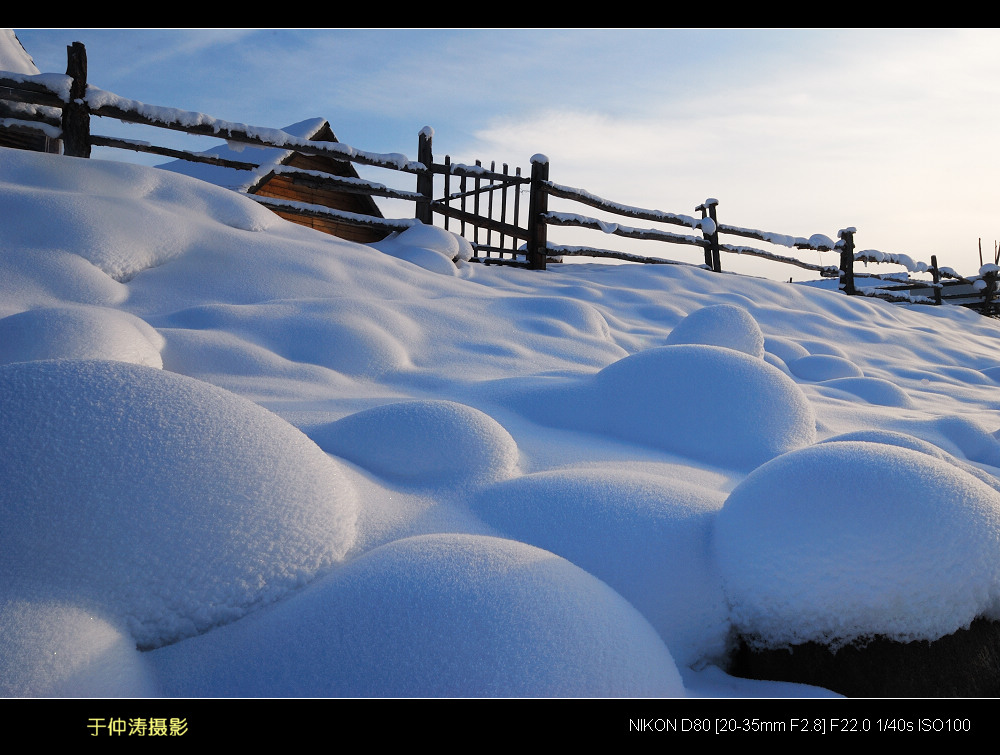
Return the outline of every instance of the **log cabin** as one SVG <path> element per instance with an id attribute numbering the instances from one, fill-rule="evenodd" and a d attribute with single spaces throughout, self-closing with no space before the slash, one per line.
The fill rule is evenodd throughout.
<path id="1" fill-rule="evenodd" d="M 382 213 L 371 196 L 332 189 L 298 185 L 289 176 L 274 172 L 276 168 L 284 166 L 305 170 L 319 171 L 340 177 L 359 178 L 352 163 L 325 156 L 301 154 L 292 150 L 246 146 L 240 149 L 230 145 L 222 145 L 204 153 L 226 159 L 260 164 L 260 169 L 247 171 L 182 160 L 171 161 L 156 167 L 195 177 L 239 192 L 310 204 L 353 213 L 382 218 Z M 390 231 L 338 222 L 331 219 L 300 216 L 275 210 L 277 214 L 288 220 L 344 239 L 361 243 L 370 243 L 384 239 Z M 338 141 L 326 119 L 316 118 L 289 125 L 282 130 L 294 136 L 315 141 Z"/>
<path id="2" fill-rule="evenodd" d="M 40 72 L 12 29 L 0 29 L 0 70 L 21 74 L 38 75 Z M 27 150 L 56 153 L 60 152 L 60 140 L 46 136 L 38 131 L 14 127 L 0 128 L 0 146 Z M 60 114 L 57 109 L 8 100 L 0 99 L 0 119 L 12 124 L 21 121 L 33 122 L 40 120 L 55 127 L 59 125 Z"/>

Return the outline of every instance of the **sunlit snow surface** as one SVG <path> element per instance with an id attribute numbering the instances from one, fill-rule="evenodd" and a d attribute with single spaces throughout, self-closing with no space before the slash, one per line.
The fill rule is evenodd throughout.
<path id="1" fill-rule="evenodd" d="M 150 168 L 0 149 L 0 444 L 0 692 L 7 696 L 817 696 L 816 688 L 731 679 L 720 672 L 737 631 L 763 647 L 814 639 L 837 644 L 872 635 L 931 640 L 999 611 L 1000 326 L 957 306 L 908 308 L 813 288 L 671 266 L 554 264 L 545 272 L 471 264 L 467 246 L 442 230 L 416 226 L 373 247 L 347 243 L 283 221 L 249 199 L 192 178 Z"/>

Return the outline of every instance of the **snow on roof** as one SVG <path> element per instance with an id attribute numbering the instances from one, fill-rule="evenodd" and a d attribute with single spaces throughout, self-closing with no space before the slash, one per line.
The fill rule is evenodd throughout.
<path id="1" fill-rule="evenodd" d="M 0 70 L 32 75 L 40 74 L 32 59 L 18 39 L 13 29 L 0 29 Z"/>
<path id="2" fill-rule="evenodd" d="M 245 192 L 258 183 L 260 179 L 276 167 L 281 165 L 293 154 L 293 150 L 278 148 L 267 148 L 231 143 L 227 143 L 205 151 L 200 154 L 236 161 L 259 163 L 259 169 L 248 171 L 183 160 L 176 160 L 165 163 L 156 167 L 196 178 L 220 186 L 238 191 Z M 328 122 L 322 118 L 312 118 L 284 127 L 281 131 L 298 138 L 313 139 Z"/>
<path id="3" fill-rule="evenodd" d="M 5 72 L 5 77 L 16 80 L 29 81 L 59 90 L 65 89 L 68 97 L 69 77 L 58 74 L 41 74 L 12 29 L 0 29 L 0 71 Z M 43 132 L 48 139 L 57 140 L 62 136 L 60 130 L 53 125 L 61 116 L 61 111 L 55 108 L 10 100 L 0 99 L 0 126 L 27 126 Z M 34 143 L 39 137 L 29 137 L 22 134 L 11 142 L 5 137 L 4 145 L 17 144 L 21 146 L 27 146 Z M 49 123 L 38 121 L 39 116 Z M 40 148 L 36 145 L 30 148 Z"/>

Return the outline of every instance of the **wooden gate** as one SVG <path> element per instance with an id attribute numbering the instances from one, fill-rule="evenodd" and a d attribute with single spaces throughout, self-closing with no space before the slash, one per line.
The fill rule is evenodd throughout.
<path id="1" fill-rule="evenodd" d="M 428 168 L 425 174 L 418 176 L 417 189 L 426 199 L 417 203 L 416 218 L 427 224 L 433 223 L 433 214 L 443 215 L 443 227 L 465 237 L 475 249 L 475 260 L 488 264 L 501 264 L 537 267 L 538 250 L 544 247 L 544 238 L 538 239 L 538 227 L 545 225 L 532 222 L 531 201 L 532 178 L 523 176 L 519 166 L 512 172 L 505 162 L 498 172 L 494 160 L 487 170 L 479 159 L 473 166 L 455 163 L 446 155 L 443 163 L 435 163 L 433 159 L 431 130 L 425 127 L 420 134 L 418 161 Z M 441 176 L 439 197 L 435 187 L 435 176 Z M 544 252 L 541 256 L 544 267 Z"/>

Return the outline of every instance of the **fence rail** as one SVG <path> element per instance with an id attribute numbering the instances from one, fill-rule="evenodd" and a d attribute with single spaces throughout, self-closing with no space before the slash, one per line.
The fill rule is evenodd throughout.
<path id="1" fill-rule="evenodd" d="M 405 155 L 367 152 L 338 142 L 310 141 L 279 130 L 226 122 L 200 113 L 147 105 L 87 85 L 86 48 L 78 42 L 68 47 L 67 74 L 26 75 L 0 71 L 0 131 L 40 134 L 63 142 L 63 154 L 89 158 L 93 146 L 131 150 L 247 171 L 259 170 L 260 164 L 153 145 L 147 142 L 92 134 L 90 120 L 92 116 L 223 139 L 234 143 L 282 149 L 416 176 L 415 191 L 393 188 L 367 179 L 337 176 L 319 171 L 280 167 L 273 170 L 299 186 L 413 202 L 413 218 L 389 219 L 288 200 L 251 195 L 259 203 L 283 213 L 305 217 L 320 217 L 351 225 L 398 232 L 418 222 L 430 224 L 440 215 L 445 230 L 456 224 L 460 234 L 470 239 L 476 252 L 475 261 L 545 269 L 550 260 L 565 257 L 607 258 L 640 263 L 686 265 L 722 272 L 722 253 L 755 257 L 812 271 L 823 277 L 838 277 L 841 292 L 909 303 L 959 303 L 996 315 L 999 265 L 983 266 L 979 275 L 967 278 L 939 265 L 934 255 L 929 264 L 875 250 L 855 251 L 854 228 L 841 229 L 836 242 L 823 234 L 802 237 L 719 223 L 718 200 L 709 199 L 695 208 L 700 217 L 625 205 L 549 180 L 550 161 L 542 155 L 532 156 L 530 178 L 507 167 L 454 164 L 447 155 L 441 163 L 434 162 L 431 128 L 426 127 L 418 133 L 418 160 L 410 161 Z M 703 264 L 586 245 L 553 244 L 548 241 L 548 226 L 582 228 L 622 238 L 649 240 L 702 249 Z M 720 241 L 720 235 L 747 238 L 786 248 L 839 252 L 839 265 L 822 265 L 751 246 Z M 622 224 L 572 212 L 549 211 L 550 197 L 624 218 L 687 228 L 699 235 Z M 856 263 L 903 265 L 908 273 L 882 276 L 855 271 Z M 909 280 L 909 273 L 931 274 L 932 280 Z M 441 187 L 441 196 L 436 196 L 435 177 Z M 528 191 L 528 202 L 521 202 L 522 192 Z"/>

